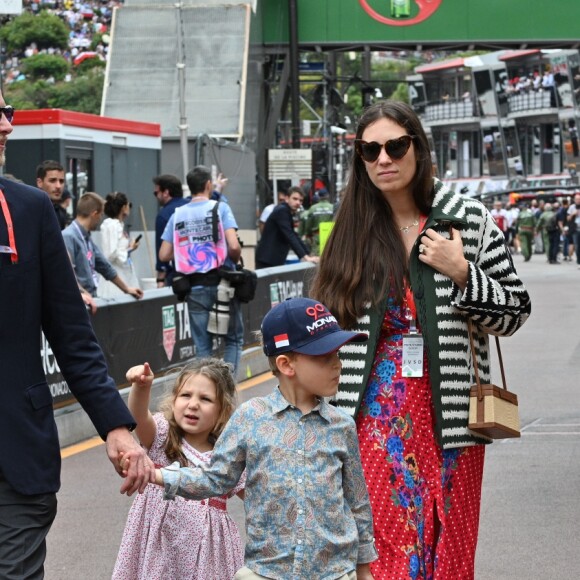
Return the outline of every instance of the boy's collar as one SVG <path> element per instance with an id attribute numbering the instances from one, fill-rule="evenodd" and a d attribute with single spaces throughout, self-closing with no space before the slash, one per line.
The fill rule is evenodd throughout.
<path id="1" fill-rule="evenodd" d="M 285 398 L 280 390 L 278 385 L 271 394 L 272 404 L 272 414 L 275 415 L 284 411 L 288 408 L 298 408 Z M 318 403 L 311 411 L 317 411 L 326 421 L 330 422 L 331 419 L 329 411 L 330 405 L 321 397 L 318 398 Z"/>

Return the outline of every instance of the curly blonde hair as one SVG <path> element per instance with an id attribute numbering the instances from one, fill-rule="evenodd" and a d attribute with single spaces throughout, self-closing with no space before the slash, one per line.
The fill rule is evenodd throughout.
<path id="1" fill-rule="evenodd" d="M 233 412 L 237 404 L 236 393 L 236 387 L 232 372 L 232 366 L 218 359 L 212 358 L 202 358 L 194 361 L 181 369 L 170 392 L 160 405 L 161 410 L 169 424 L 168 434 L 165 447 L 165 453 L 170 461 L 179 461 L 181 466 L 187 466 L 188 462 L 182 450 L 181 443 L 185 433 L 178 425 L 173 414 L 173 405 L 185 382 L 192 376 L 201 375 L 212 381 L 216 389 L 217 401 L 220 407 L 220 412 L 215 425 L 210 435 L 210 441 L 215 443 Z"/>

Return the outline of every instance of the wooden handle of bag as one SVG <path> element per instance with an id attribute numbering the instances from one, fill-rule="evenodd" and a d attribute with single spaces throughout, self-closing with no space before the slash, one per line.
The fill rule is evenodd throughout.
<path id="1" fill-rule="evenodd" d="M 471 319 L 468 319 L 468 331 L 469 337 L 475 376 L 478 389 L 478 400 L 482 400 L 483 396 L 482 387 L 479 375 L 479 371 L 476 354 L 473 335 L 473 328 Z M 503 388 L 507 391 L 507 386 L 504 369 L 499 339 L 496 335 L 495 337 L 496 345 L 498 353 Z"/>

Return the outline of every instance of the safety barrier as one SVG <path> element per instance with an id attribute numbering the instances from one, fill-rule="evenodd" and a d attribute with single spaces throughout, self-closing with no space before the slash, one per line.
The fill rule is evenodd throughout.
<path id="1" fill-rule="evenodd" d="M 138 301 L 125 297 L 109 302 L 97 300 L 98 309 L 92 320 L 94 329 L 107 361 L 110 373 L 120 389 L 128 386 L 124 375 L 129 367 L 148 361 L 156 374 L 165 372 L 184 364 L 195 355 L 190 332 L 187 304 L 176 300 L 169 288 L 146 290 L 144 298 Z M 242 305 L 244 324 L 244 352 L 249 351 L 259 343 L 257 335 L 263 317 L 273 305 L 290 297 L 307 296 L 314 268 L 307 262 L 280 267 L 258 270 L 258 284 L 255 299 L 250 303 Z M 75 404 L 75 399 L 62 375 L 48 342 L 42 337 L 41 354 L 55 409 Z M 238 380 L 245 378 L 249 372 L 243 358 L 237 375 Z"/>

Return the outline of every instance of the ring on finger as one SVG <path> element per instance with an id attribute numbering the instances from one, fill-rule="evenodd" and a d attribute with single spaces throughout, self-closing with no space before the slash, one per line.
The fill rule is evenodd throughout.
<path id="1" fill-rule="evenodd" d="M 418 248 L 418 250 L 420 254 L 424 254 L 426 249 L 426 246 L 424 244 L 420 244 Z"/>

